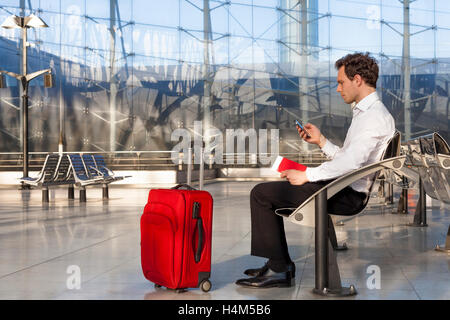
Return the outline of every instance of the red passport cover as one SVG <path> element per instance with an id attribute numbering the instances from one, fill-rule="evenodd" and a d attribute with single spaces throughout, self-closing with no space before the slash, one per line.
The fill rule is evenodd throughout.
<path id="1" fill-rule="evenodd" d="M 305 171 L 307 167 L 304 165 L 298 163 L 289 159 L 285 158 L 281 156 L 278 156 L 270 169 L 280 172 L 291 169 L 302 171 Z"/>

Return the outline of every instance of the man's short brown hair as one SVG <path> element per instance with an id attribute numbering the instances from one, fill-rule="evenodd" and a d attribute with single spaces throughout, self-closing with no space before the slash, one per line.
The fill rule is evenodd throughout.
<path id="1" fill-rule="evenodd" d="M 376 84 L 378 77 L 379 69 L 376 60 L 367 53 L 356 53 L 354 54 L 349 54 L 340 59 L 336 61 L 335 66 L 338 71 L 344 65 L 345 75 L 352 81 L 355 75 L 359 74 L 366 83 L 368 85 L 376 89 Z"/>

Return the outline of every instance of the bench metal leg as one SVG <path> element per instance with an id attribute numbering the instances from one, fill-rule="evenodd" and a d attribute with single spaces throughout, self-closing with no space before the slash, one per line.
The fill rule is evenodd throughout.
<path id="1" fill-rule="evenodd" d="M 385 203 L 389 204 L 393 204 L 394 203 L 394 199 L 393 184 L 390 184 L 389 182 L 388 187 L 388 193 L 387 202 Z"/>
<path id="2" fill-rule="evenodd" d="M 105 199 L 109 199 L 109 191 L 108 186 L 107 184 L 103 184 L 102 191 L 102 198 Z"/>
<path id="3" fill-rule="evenodd" d="M 392 213 L 403 214 L 408 214 L 408 189 L 402 189 L 402 192 L 399 199 L 397 210 L 395 213 L 395 211 Z"/>
<path id="4" fill-rule="evenodd" d="M 442 247 L 438 245 L 435 248 L 436 252 L 437 251 L 443 252 L 450 253 L 450 224 L 449 226 L 446 238 L 445 247 Z"/>
<path id="5" fill-rule="evenodd" d="M 84 186 L 80 188 L 80 202 L 85 202 L 87 201 L 86 196 L 86 189 Z"/>
<path id="6" fill-rule="evenodd" d="M 379 183 L 378 197 L 381 198 L 385 199 L 385 181 L 383 180 L 382 179 Z"/>
<path id="7" fill-rule="evenodd" d="M 44 203 L 48 203 L 49 201 L 49 191 L 48 187 L 43 187 L 42 190 L 42 202 Z"/>
<path id="8" fill-rule="evenodd" d="M 328 232 L 329 238 L 331 242 L 333 249 L 339 251 L 343 251 L 348 249 L 347 245 L 345 242 L 341 245 L 343 246 L 338 245 L 336 234 L 334 226 L 333 221 L 330 215 L 328 215 Z"/>
<path id="9" fill-rule="evenodd" d="M 20 185 L 19 190 L 30 190 L 32 189 L 31 186 L 32 185 L 26 184 L 23 182 L 21 182 L 21 187 Z"/>
<path id="10" fill-rule="evenodd" d="M 68 199 L 73 200 L 74 198 L 74 187 L 73 185 L 69 185 L 68 192 Z"/>
<path id="11" fill-rule="evenodd" d="M 328 235 L 328 228 L 329 222 L 327 208 L 327 192 L 326 190 L 317 195 L 315 202 L 315 288 L 313 289 L 313 293 L 324 296 L 348 296 L 357 294 L 355 287 L 352 285 L 348 288 L 342 287 L 339 270 L 335 253 Z"/>
<path id="12" fill-rule="evenodd" d="M 416 209 L 414 218 L 413 223 L 408 224 L 408 226 L 417 227 L 426 227 L 427 225 L 426 208 L 426 193 L 424 188 L 422 179 L 420 177 L 419 179 L 419 198 L 416 207 Z"/>
<path id="13" fill-rule="evenodd" d="M 384 188 L 384 195 L 385 203 L 386 205 L 393 204 L 393 185 L 387 182 L 386 181 Z"/>

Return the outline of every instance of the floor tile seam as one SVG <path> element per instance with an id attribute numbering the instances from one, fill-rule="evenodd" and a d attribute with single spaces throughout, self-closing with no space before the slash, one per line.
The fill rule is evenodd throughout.
<path id="1" fill-rule="evenodd" d="M 400 266 L 400 270 L 402 273 L 406 280 L 412 288 L 414 292 L 417 296 L 419 300 L 423 300 L 423 299 L 418 292 L 416 288 L 411 281 L 407 276 L 405 272 L 405 271 L 402 266 Z"/>
<path id="2" fill-rule="evenodd" d="M 297 299 L 300 292 L 300 291 L 302 287 L 302 282 L 305 271 L 306 266 L 308 259 L 305 259 L 303 263 L 303 267 L 301 269 L 301 273 L 299 282 L 298 287 L 298 291 L 296 297 Z M 312 246 L 311 242 L 309 246 L 308 245 L 308 250 L 306 255 L 309 259 L 310 256 L 309 256 Z"/>
<path id="3" fill-rule="evenodd" d="M 69 252 L 63 254 L 46 260 L 21 269 L 2 276 L 0 276 L 0 280 L 7 277 L 35 267 L 44 264 L 72 254 L 91 248 L 111 240 L 117 238 L 118 238 L 124 235 L 128 235 L 130 233 L 125 233 L 117 235 L 116 235 L 109 238 L 96 243 L 94 243 L 85 247 Z"/>
<path id="4" fill-rule="evenodd" d="M 249 230 L 246 234 L 245 232 L 245 235 L 242 236 L 241 239 L 235 242 L 234 245 L 233 245 L 229 248 L 228 252 L 232 251 L 237 245 L 251 233 Z"/>
<path id="5" fill-rule="evenodd" d="M 388 246 L 388 242 L 384 242 L 386 243 L 382 243 L 382 248 L 384 247 L 387 252 L 388 252 L 390 256 L 389 258 L 394 259 L 396 257 L 393 252 L 392 252 L 390 247 Z"/>

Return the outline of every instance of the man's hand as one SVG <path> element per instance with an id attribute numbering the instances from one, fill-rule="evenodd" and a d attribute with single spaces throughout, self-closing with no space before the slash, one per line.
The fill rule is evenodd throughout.
<path id="1" fill-rule="evenodd" d="M 295 170 L 291 169 L 292 170 L 286 170 L 282 172 L 281 173 L 281 178 L 286 178 L 292 186 L 293 185 L 302 185 L 309 181 L 306 175 L 306 172 L 304 171 Z"/>
<path id="2" fill-rule="evenodd" d="M 308 123 L 303 127 L 309 132 L 310 136 L 308 137 L 305 131 L 301 129 L 297 126 L 297 129 L 301 138 L 305 141 L 309 143 L 318 145 L 321 148 L 325 145 L 326 139 L 321 133 L 319 129 L 314 125 L 310 123 Z"/>

